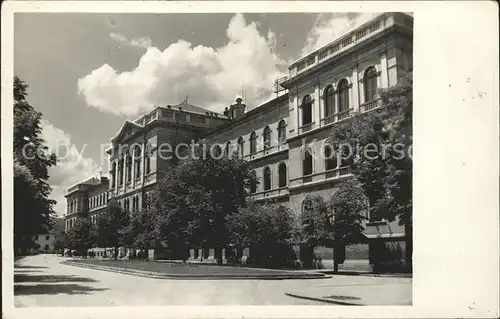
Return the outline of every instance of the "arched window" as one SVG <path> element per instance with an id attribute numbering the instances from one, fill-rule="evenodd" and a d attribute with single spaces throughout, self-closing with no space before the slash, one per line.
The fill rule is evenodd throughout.
<path id="1" fill-rule="evenodd" d="M 364 86 L 365 102 L 369 102 L 375 100 L 377 91 L 377 72 L 375 68 L 376 67 L 371 66 L 365 71 L 364 78 Z"/>
<path id="2" fill-rule="evenodd" d="M 310 149 L 305 149 L 302 161 L 303 176 L 310 175 L 313 173 L 313 159 L 312 154 Z"/>
<path id="3" fill-rule="evenodd" d="M 345 167 L 349 166 L 353 164 L 353 154 L 351 154 L 351 150 L 346 146 L 340 150 L 340 167 Z"/>
<path id="4" fill-rule="evenodd" d="M 135 146 L 134 151 L 134 161 L 135 168 L 134 166 L 135 173 L 135 177 L 136 179 L 140 177 L 141 175 L 141 157 L 142 157 L 141 153 L 141 149 L 139 146 Z"/>
<path id="5" fill-rule="evenodd" d="M 146 151 L 144 155 L 145 167 L 145 174 L 149 174 L 151 171 L 151 162 L 150 155 L 151 155 L 149 150 L 147 148 Z"/>
<path id="6" fill-rule="evenodd" d="M 281 143 L 285 142 L 286 138 L 286 124 L 285 120 L 281 120 L 278 125 L 278 142 Z"/>
<path id="7" fill-rule="evenodd" d="M 338 87 L 338 98 L 339 102 L 338 104 L 339 108 L 339 112 L 341 112 L 345 111 L 349 109 L 349 85 L 347 79 L 343 79 L 339 82 Z"/>
<path id="8" fill-rule="evenodd" d="M 226 149 L 225 151 L 228 156 L 232 155 L 230 154 L 231 150 L 231 143 L 229 140 L 226 144 Z"/>
<path id="9" fill-rule="evenodd" d="M 335 113 L 334 92 L 333 87 L 332 85 L 328 85 L 325 89 L 324 94 L 324 117 L 327 118 L 331 116 Z"/>
<path id="10" fill-rule="evenodd" d="M 270 190 L 271 188 L 271 171 L 269 167 L 265 167 L 263 171 L 264 189 L 265 190 Z"/>
<path id="11" fill-rule="evenodd" d="M 280 163 L 278 167 L 279 183 L 279 187 L 283 187 L 287 186 L 287 167 L 285 163 Z"/>
<path id="12" fill-rule="evenodd" d="M 303 97 L 301 108 L 302 108 L 302 126 L 306 125 L 312 122 L 312 99 L 310 95 L 309 94 Z"/>
<path id="13" fill-rule="evenodd" d="M 238 151 L 240 158 L 243 158 L 244 152 L 244 141 L 243 137 L 239 137 L 238 140 Z"/>
<path id="14" fill-rule="evenodd" d="M 215 146 L 214 144 L 212 148 L 211 146 L 211 151 L 213 152 L 213 156 L 217 158 L 219 158 L 222 153 L 222 149 L 220 145 L 219 144 L 215 144 Z"/>
<path id="15" fill-rule="evenodd" d="M 255 132 L 252 132 L 250 136 L 250 154 L 252 154 L 256 153 L 256 142 L 257 136 Z"/>
<path id="16" fill-rule="evenodd" d="M 127 164 L 127 179 L 126 177 L 127 182 L 129 182 L 131 181 L 132 173 L 132 155 L 131 157 L 129 153 L 127 156 L 126 166 Z"/>
<path id="17" fill-rule="evenodd" d="M 302 201 L 301 210 L 303 215 L 306 211 L 313 209 L 312 208 L 313 201 L 308 198 L 307 198 Z"/>
<path id="18" fill-rule="evenodd" d="M 263 137 L 264 149 L 267 149 L 271 147 L 271 130 L 269 126 L 267 126 L 264 128 Z"/>
<path id="19" fill-rule="evenodd" d="M 112 188 L 115 188 L 116 182 L 116 163 L 115 161 L 112 165 L 111 175 L 112 181 Z"/>
<path id="20" fill-rule="evenodd" d="M 328 144 L 327 143 L 324 147 L 325 165 L 325 170 L 328 171 L 337 168 L 337 155 L 334 151 L 332 145 Z"/>
<path id="21" fill-rule="evenodd" d="M 250 193 L 256 193 L 257 189 L 257 182 L 255 180 L 251 180 L 250 183 Z"/>

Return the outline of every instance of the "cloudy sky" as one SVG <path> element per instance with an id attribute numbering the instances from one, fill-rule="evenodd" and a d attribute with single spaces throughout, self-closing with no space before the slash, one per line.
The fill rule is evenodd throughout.
<path id="1" fill-rule="evenodd" d="M 133 120 L 157 104 L 175 104 L 187 95 L 190 103 L 220 112 L 238 96 L 245 87 L 247 107 L 253 108 L 271 97 L 273 80 L 288 73 L 287 64 L 307 53 L 328 43 L 355 26 L 369 20 L 375 13 L 332 13 L 214 14 L 164 14 L 16 13 L 14 20 L 14 73 L 29 85 L 28 99 L 35 108 L 43 113 L 44 136 L 49 146 L 60 154 L 59 164 L 50 171 L 54 197 L 58 202 L 55 210 L 62 216 L 65 207 L 64 192 L 69 186 L 102 170 L 106 174 L 107 161 L 103 150 L 127 118 Z"/>

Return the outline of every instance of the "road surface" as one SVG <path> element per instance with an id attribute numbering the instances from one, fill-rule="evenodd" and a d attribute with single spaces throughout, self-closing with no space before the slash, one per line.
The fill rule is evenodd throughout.
<path id="1" fill-rule="evenodd" d="M 77 306 L 150 306 L 187 305 L 328 305 L 327 303 L 298 299 L 286 296 L 285 292 L 292 290 L 296 291 L 309 285 L 328 284 L 333 279 L 291 280 L 169 280 L 148 278 L 59 264 L 67 258 L 50 255 L 37 255 L 23 258 L 16 262 L 14 290 L 15 307 Z"/>

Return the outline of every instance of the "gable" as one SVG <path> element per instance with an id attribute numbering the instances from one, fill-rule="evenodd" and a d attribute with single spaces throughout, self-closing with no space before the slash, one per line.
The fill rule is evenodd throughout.
<path id="1" fill-rule="evenodd" d="M 131 122 L 127 120 L 123 125 L 119 132 L 118 133 L 112 141 L 116 143 L 118 143 L 125 139 L 127 137 L 141 130 L 142 127 L 135 123 Z"/>

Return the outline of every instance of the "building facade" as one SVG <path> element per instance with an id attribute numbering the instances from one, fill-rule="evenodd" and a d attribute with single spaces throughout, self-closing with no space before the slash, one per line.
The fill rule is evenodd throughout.
<path id="1" fill-rule="evenodd" d="M 36 247 L 30 252 L 34 253 L 36 252 L 49 253 L 55 253 L 55 243 L 56 239 L 59 234 L 58 234 L 54 232 L 46 232 L 48 233 L 43 233 L 33 236 L 33 239 Z"/>
<path id="2" fill-rule="evenodd" d="M 164 107 L 158 106 L 152 111 L 133 122 L 127 121 L 115 137 L 111 141 L 113 146 L 107 152 L 109 156 L 111 169 L 109 173 L 108 198 L 116 200 L 119 206 L 129 211 L 135 211 L 143 208 L 148 194 L 167 171 L 170 166 L 175 164 L 178 160 L 175 156 L 175 148 L 182 145 L 182 143 L 189 144 L 198 139 L 212 129 L 224 123 L 229 121 L 229 117 L 222 114 L 216 113 L 190 104 L 185 101 L 177 105 Z"/>
<path id="3" fill-rule="evenodd" d="M 376 90 L 394 86 L 400 78 L 412 70 L 413 42 L 413 17 L 402 13 L 384 13 L 327 45 L 303 57 L 289 66 L 289 75 L 280 85 L 286 90 L 283 94 L 246 113 L 242 99 L 238 99 L 220 115 L 184 102 L 176 106 L 159 107 L 133 122 L 127 121 L 112 141 L 112 148 L 107 152 L 110 156 L 110 173 L 108 199 L 115 198 L 121 206 L 131 211 L 141 209 L 148 193 L 177 159 L 158 155 L 162 152 L 157 146 L 167 144 L 173 147 L 179 144 L 204 139 L 210 144 L 219 143 L 228 151 L 236 152 L 246 160 L 251 162 L 256 172 L 259 182 L 251 191 L 251 197 L 257 202 L 273 201 L 285 205 L 298 215 L 302 212 L 304 201 L 307 195 L 318 195 L 328 198 L 334 193 L 339 182 L 350 174 L 349 162 L 338 158 L 324 159 L 331 150 L 331 135 L 332 127 L 356 112 L 368 112 L 380 106 Z M 366 216 L 368 221 L 365 226 L 366 243 L 349 248 L 346 258 L 360 260 L 369 265 L 370 253 L 383 249 L 404 251 L 404 229 L 395 222 L 390 223 L 372 216 Z M 314 252 L 324 260 L 331 259 L 331 249 L 319 248 Z"/>
<path id="4" fill-rule="evenodd" d="M 75 227 L 77 219 L 83 217 L 91 217 L 92 222 L 96 223 L 98 217 L 105 209 L 109 199 L 108 192 L 108 177 L 102 177 L 98 178 L 92 177 L 69 188 L 65 196 L 66 198 L 66 213 L 64 217 L 64 231 L 67 232 Z"/>

